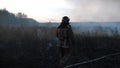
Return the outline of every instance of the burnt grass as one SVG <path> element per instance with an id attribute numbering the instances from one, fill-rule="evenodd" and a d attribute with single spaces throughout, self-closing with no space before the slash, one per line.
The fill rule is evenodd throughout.
<path id="1" fill-rule="evenodd" d="M 82 62 L 85 61 L 94 59 L 99 58 L 103 56 L 113 54 L 118 53 L 120 52 L 119 47 L 120 49 L 119 43 L 120 45 L 120 38 L 116 37 L 109 37 L 103 36 L 95 37 L 97 36 L 92 37 L 88 36 L 80 37 L 81 36 L 77 37 L 76 42 L 76 46 L 72 48 L 74 48 L 73 52 L 75 53 L 72 53 L 72 57 L 69 58 L 72 59 L 67 61 L 69 62 L 65 65 L 69 65 Z M 103 59 L 93 62 L 79 65 L 72 67 L 70 68 L 119 68 L 120 66 L 120 54 L 117 55 L 109 56 Z M 69 63 L 70 62 L 72 63 Z"/>
<path id="2" fill-rule="evenodd" d="M 26 36 L 22 36 L 21 34 L 16 35 L 16 36 L 15 40 L 7 39 L 7 42 L 2 36 L 4 35 L 0 34 L 2 39 L 0 39 L 0 68 L 60 68 L 59 61 L 60 57 L 59 56 L 59 49 L 56 45 L 57 43 L 55 39 L 53 38 L 49 39 L 47 38 L 43 38 L 41 39 L 37 38 L 37 33 L 33 32 L 35 33 L 30 35 L 28 33 L 22 34 Z M 92 59 L 100 57 L 104 55 L 106 55 L 120 52 L 120 37 L 112 36 L 87 36 L 75 35 L 75 43 L 72 47 L 71 45 L 71 55 L 65 65 L 65 66 L 81 62 Z M 71 68 L 120 68 L 120 55 L 115 55 L 117 56 L 106 57 L 108 58 L 103 59 L 90 63 L 79 65 Z M 48 36 L 50 36 L 49 34 Z M 13 37 L 12 39 L 14 39 Z M 17 38 L 19 39 L 16 39 Z"/>

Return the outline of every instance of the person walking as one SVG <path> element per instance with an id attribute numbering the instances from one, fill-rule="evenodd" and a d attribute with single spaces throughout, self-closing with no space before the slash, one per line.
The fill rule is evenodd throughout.
<path id="1" fill-rule="evenodd" d="M 64 65 L 70 55 L 71 51 L 71 46 L 75 45 L 74 44 L 74 37 L 73 33 L 72 28 L 69 22 L 70 20 L 68 16 L 64 16 L 62 19 L 62 20 L 61 24 L 57 27 L 56 35 L 58 39 L 58 44 L 57 45 L 59 49 L 60 53 L 60 63 L 62 67 L 63 68 L 64 68 Z"/>

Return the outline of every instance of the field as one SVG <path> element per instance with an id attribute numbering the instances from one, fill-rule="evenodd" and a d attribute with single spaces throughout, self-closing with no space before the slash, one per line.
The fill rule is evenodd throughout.
<path id="1" fill-rule="evenodd" d="M 16 26 L 4 25 L 0 25 L 0 68 L 60 68 L 59 61 L 59 48 L 57 48 L 57 42 L 55 34 L 56 28 L 57 27 L 47 27 L 29 26 L 22 26 L 24 25 Z M 78 32 L 73 30 L 74 31 L 75 39 L 75 45 L 73 45 L 71 51 L 72 51 L 71 55 L 66 63 L 66 66 L 73 64 L 78 63 L 96 58 L 98 58 L 102 56 L 111 54 L 118 53 L 120 52 L 120 36 L 117 34 L 116 34 L 109 36 L 101 34 L 93 34 L 92 36 L 87 32 L 83 34 L 80 33 L 82 32 Z M 119 62 L 120 64 L 120 55 L 116 55 L 114 56 L 110 56 L 100 60 L 90 63 L 88 63 L 76 66 L 71 68 L 111 68 L 118 68 L 120 67 Z"/>

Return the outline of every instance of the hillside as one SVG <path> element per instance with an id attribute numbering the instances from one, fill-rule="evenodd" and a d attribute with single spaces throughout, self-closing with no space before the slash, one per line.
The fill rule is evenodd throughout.
<path id="1" fill-rule="evenodd" d="M 28 17 L 24 15 L 26 14 L 21 14 L 19 13 L 16 15 L 12 13 L 11 13 L 5 9 L 0 9 L 0 24 L 3 25 L 30 25 L 35 26 L 33 25 L 38 25 L 38 22 L 35 20 L 31 18 L 26 18 Z M 18 15 L 20 16 L 17 16 Z"/>

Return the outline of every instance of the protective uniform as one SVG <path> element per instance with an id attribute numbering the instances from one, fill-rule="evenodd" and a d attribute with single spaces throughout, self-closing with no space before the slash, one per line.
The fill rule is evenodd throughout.
<path id="1" fill-rule="evenodd" d="M 56 33 L 57 39 L 58 37 L 58 42 L 57 46 L 59 47 L 60 51 L 61 62 L 64 63 L 66 63 L 64 62 L 68 60 L 67 59 L 70 53 L 71 46 L 75 45 L 74 44 L 74 38 L 72 29 L 70 24 L 69 23 L 69 18 L 66 16 L 64 16 L 61 23 L 58 27 Z"/>
<path id="2" fill-rule="evenodd" d="M 58 43 L 58 47 L 66 48 L 70 48 L 71 45 L 72 47 L 73 42 L 72 44 L 74 37 L 73 39 L 73 34 L 72 29 L 70 25 L 65 26 L 67 27 L 58 27 L 57 29 L 57 33 Z"/>

